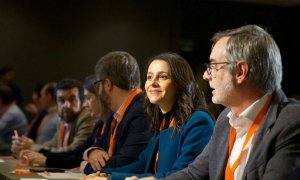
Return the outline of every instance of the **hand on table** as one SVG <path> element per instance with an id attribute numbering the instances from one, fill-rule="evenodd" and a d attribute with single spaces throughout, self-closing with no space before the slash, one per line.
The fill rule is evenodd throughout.
<path id="1" fill-rule="evenodd" d="M 88 157 L 88 161 L 91 165 L 94 171 L 100 170 L 106 165 L 106 161 L 110 160 L 109 159 L 109 157 L 108 153 L 103 150 L 98 149 L 94 149 L 89 153 Z"/>
<path id="2" fill-rule="evenodd" d="M 90 174 L 82 178 L 84 179 L 81 180 L 107 180 L 107 177 L 108 175 L 104 173 L 100 173 L 98 170 L 98 172 Z"/>
<path id="3" fill-rule="evenodd" d="M 23 150 L 20 154 L 20 159 L 24 162 L 31 165 L 45 166 L 46 162 L 46 158 L 43 154 L 39 153 L 29 150 Z"/>

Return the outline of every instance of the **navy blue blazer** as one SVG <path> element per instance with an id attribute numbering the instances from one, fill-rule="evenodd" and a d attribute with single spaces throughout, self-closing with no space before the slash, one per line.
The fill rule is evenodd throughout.
<path id="1" fill-rule="evenodd" d="M 144 100 L 144 96 L 141 92 L 133 99 L 131 103 L 127 109 L 123 118 L 117 129 L 115 153 L 106 163 L 105 168 L 113 168 L 122 166 L 130 163 L 138 159 L 138 155 L 144 150 L 147 145 L 151 137 L 151 133 L 149 131 L 149 122 L 144 111 L 143 106 Z M 109 147 L 110 135 L 110 125 L 113 120 L 113 114 L 106 120 L 106 126 L 104 132 L 103 137 L 96 142 L 94 146 L 99 147 L 108 152 Z M 84 169 L 84 173 L 89 174 L 94 172 L 90 164 L 87 164 L 86 168 Z"/>
<path id="2" fill-rule="evenodd" d="M 207 112 L 199 111 L 195 111 L 192 115 L 188 121 L 184 124 L 180 131 L 174 134 L 174 128 L 170 128 L 166 129 L 155 135 L 149 143 L 147 147 L 140 155 L 138 161 L 122 167 L 114 169 L 103 169 L 102 172 L 112 174 L 112 179 L 122 179 L 122 180 L 126 177 L 134 175 L 140 177 L 150 176 L 154 176 L 157 178 L 167 176 L 188 166 L 188 164 L 192 162 L 202 151 L 210 139 L 213 132 L 214 127 L 214 123 L 210 116 Z M 153 162 L 155 158 L 157 151 L 157 147 L 158 145 L 159 157 L 157 169 L 157 173 L 154 174 L 153 169 Z"/>

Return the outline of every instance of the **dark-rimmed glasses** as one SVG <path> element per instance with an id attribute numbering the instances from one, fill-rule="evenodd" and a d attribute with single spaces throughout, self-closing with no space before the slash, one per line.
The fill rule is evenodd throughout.
<path id="1" fill-rule="evenodd" d="M 101 79 L 96 81 L 95 80 L 94 85 L 95 89 L 98 90 L 100 86 L 101 82 L 103 82 L 103 80 Z"/>
<path id="2" fill-rule="evenodd" d="M 210 63 L 205 63 L 206 68 L 207 68 L 206 70 L 208 75 L 212 75 L 212 69 L 216 70 L 217 71 L 218 71 L 224 67 L 225 66 L 221 66 L 218 68 L 214 65 L 222 64 L 227 65 L 232 63 L 230 62 L 212 62 Z"/>

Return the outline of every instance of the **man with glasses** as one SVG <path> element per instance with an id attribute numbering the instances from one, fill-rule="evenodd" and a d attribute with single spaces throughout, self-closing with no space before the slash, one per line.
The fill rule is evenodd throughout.
<path id="1" fill-rule="evenodd" d="M 90 113 L 87 109 L 82 107 L 82 103 L 84 95 L 82 83 L 74 79 L 63 79 L 56 84 L 55 91 L 56 101 L 58 108 L 58 114 L 60 118 L 61 122 L 58 124 L 57 131 L 52 139 L 45 143 L 41 144 L 33 144 L 29 147 L 22 147 L 30 150 L 26 150 L 22 151 L 20 157 L 22 157 L 29 163 L 34 164 L 38 164 L 41 166 L 45 166 L 46 157 L 38 151 L 45 153 L 45 151 L 54 152 L 65 152 L 73 150 L 85 142 L 89 135 L 91 134 L 96 121 L 95 119 L 91 118 Z M 13 147 L 14 146 L 21 148 L 20 144 L 25 144 L 21 142 L 23 138 L 14 137 Z"/>
<path id="2" fill-rule="evenodd" d="M 84 158 L 88 164 L 82 164 L 80 169 L 84 169 L 84 172 L 88 174 L 106 167 L 116 167 L 125 165 L 137 159 L 139 154 L 146 146 L 150 138 L 149 128 L 149 124 L 143 109 L 144 96 L 140 87 L 140 73 L 138 64 L 134 57 L 127 52 L 119 51 L 113 51 L 102 57 L 97 63 L 95 67 L 95 74 L 98 80 L 94 83 L 101 102 L 113 112 L 109 118 L 105 121 L 106 123 L 102 136 L 95 144 L 95 146 L 85 151 Z"/>
<path id="3" fill-rule="evenodd" d="M 281 55 L 278 47 L 271 35 L 261 28 L 255 25 L 247 25 L 239 28 L 216 33 L 213 38 L 213 47 L 210 56 L 210 62 L 207 66 L 207 70 L 204 73 L 203 78 L 208 81 L 212 90 L 212 101 L 217 104 L 221 104 L 227 107 L 220 115 L 217 120 L 214 133 L 212 138 L 202 153 L 186 168 L 166 178 L 168 180 L 208 179 L 213 180 L 267 179 L 286 180 L 294 168 L 300 165 L 300 105 L 299 101 L 288 99 L 281 89 L 282 71 Z M 145 179 L 155 179 L 151 177 Z"/>

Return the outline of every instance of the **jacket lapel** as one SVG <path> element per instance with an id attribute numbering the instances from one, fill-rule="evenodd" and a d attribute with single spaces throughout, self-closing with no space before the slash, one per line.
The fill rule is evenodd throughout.
<path id="1" fill-rule="evenodd" d="M 263 159 L 260 155 L 261 155 L 262 149 L 264 145 L 264 141 L 268 134 L 271 130 L 273 126 L 277 119 L 277 117 L 281 110 L 288 101 L 287 97 L 284 94 L 281 90 L 274 93 L 273 94 L 273 98 L 270 106 L 265 117 L 265 119 L 258 130 L 258 133 L 256 137 L 255 142 L 250 153 L 248 161 L 246 166 L 244 172 L 242 179 L 246 179 L 246 177 L 247 173 L 256 168 L 262 163 Z"/>

